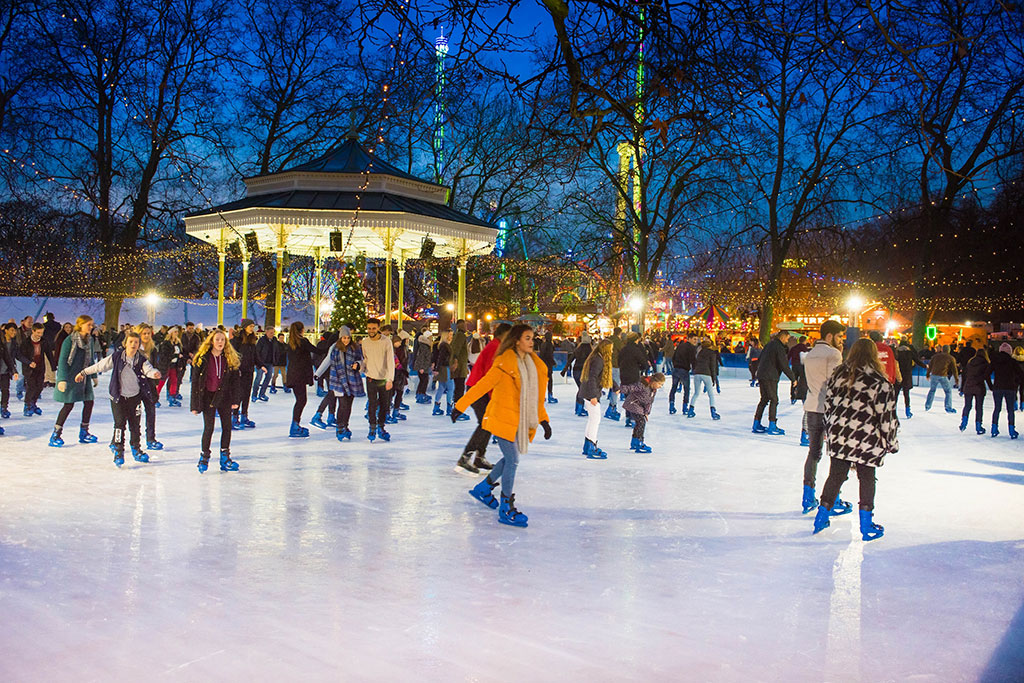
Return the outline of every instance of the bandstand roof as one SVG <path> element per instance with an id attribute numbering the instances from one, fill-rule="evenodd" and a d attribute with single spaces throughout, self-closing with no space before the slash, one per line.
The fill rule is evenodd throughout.
<path id="1" fill-rule="evenodd" d="M 247 189 L 247 197 L 185 216 L 186 232 L 193 237 L 223 247 L 238 240 L 245 249 L 244 234 L 255 233 L 260 251 L 275 251 L 280 245 L 291 255 L 353 257 L 361 252 L 372 259 L 390 256 L 397 259 L 418 258 L 423 238 L 429 236 L 435 243 L 434 256 L 455 257 L 490 253 L 498 233 L 491 224 L 447 206 L 447 187 L 418 179 L 375 157 L 354 139 L 349 140 L 312 161 L 279 172 L 243 179 Z M 330 233 L 342 232 L 344 252 L 330 251 Z"/>

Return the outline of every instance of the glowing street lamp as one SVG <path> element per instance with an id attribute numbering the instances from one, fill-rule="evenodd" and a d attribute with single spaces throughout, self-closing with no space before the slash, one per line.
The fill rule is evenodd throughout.
<path id="1" fill-rule="evenodd" d="M 455 304 L 450 302 L 445 305 L 446 310 L 452 313 L 455 309 Z"/>
<path id="2" fill-rule="evenodd" d="M 850 327 L 860 327 L 859 315 L 865 305 L 865 301 L 863 297 L 855 293 L 850 295 L 847 301 L 847 307 L 850 312 Z"/>
<path id="3" fill-rule="evenodd" d="M 155 324 L 155 309 L 160 302 L 160 297 L 156 291 L 151 291 L 143 298 L 147 306 L 148 317 L 150 324 Z"/>

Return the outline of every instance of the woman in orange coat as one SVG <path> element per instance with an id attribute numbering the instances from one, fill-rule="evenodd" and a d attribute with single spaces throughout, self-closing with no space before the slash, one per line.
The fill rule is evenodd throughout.
<path id="1" fill-rule="evenodd" d="M 453 422 L 479 398 L 491 391 L 491 398 L 480 426 L 495 437 L 503 456 L 484 479 L 469 493 L 492 509 L 498 508 L 498 522 L 515 526 L 527 527 L 528 517 L 515 509 L 513 487 L 520 455 L 525 454 L 539 426 L 543 428 L 545 439 L 550 439 L 552 433 L 545 407 L 547 368 L 533 350 L 534 333 L 530 325 L 518 324 L 507 333 L 498 349 L 491 369 L 459 399 L 451 416 Z M 501 477 L 500 505 L 493 495 L 493 489 Z"/>

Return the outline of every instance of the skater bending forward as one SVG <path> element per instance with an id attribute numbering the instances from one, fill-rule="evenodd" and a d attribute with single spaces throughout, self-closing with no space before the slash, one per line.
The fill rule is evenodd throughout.
<path id="1" fill-rule="evenodd" d="M 526 528 L 529 518 L 515 508 L 514 483 L 520 455 L 525 454 L 539 426 L 544 430 L 544 439 L 550 439 L 552 433 L 544 403 L 547 367 L 533 351 L 533 332 L 529 325 L 517 324 L 508 332 L 497 351 L 494 363 L 490 370 L 459 399 L 452 413 L 453 422 L 480 397 L 491 391 L 491 398 L 481 423 L 482 428 L 493 434 L 503 455 L 490 472 L 469 494 L 493 509 L 498 508 L 498 522 Z M 491 492 L 501 478 L 500 502 L 496 499 Z"/>
<path id="2" fill-rule="evenodd" d="M 898 452 L 897 433 L 899 424 L 896 414 L 897 392 L 886 376 L 875 343 L 866 337 L 854 343 L 845 361 L 836 368 L 826 385 L 824 418 L 826 438 L 831 461 L 828 478 L 824 486 L 814 522 L 814 534 L 830 526 L 829 520 L 842 485 L 848 476 L 851 465 L 856 467 L 860 488 L 859 514 L 862 537 L 866 542 L 883 536 L 883 526 L 873 523 L 873 515 L 877 468 L 882 466 L 885 454 Z"/>

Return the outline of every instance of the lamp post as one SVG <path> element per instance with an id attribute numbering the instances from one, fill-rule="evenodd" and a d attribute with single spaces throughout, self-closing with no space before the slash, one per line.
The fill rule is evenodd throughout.
<path id="1" fill-rule="evenodd" d="M 160 301 L 160 297 L 155 291 L 151 291 L 145 296 L 145 300 L 147 307 L 147 317 L 150 325 L 155 325 L 155 310 Z"/>
<path id="2" fill-rule="evenodd" d="M 850 295 L 847 301 L 847 307 L 850 312 L 848 329 L 846 335 L 846 344 L 847 350 L 856 341 L 860 338 L 860 314 L 865 304 L 863 297 L 856 293 Z"/>

